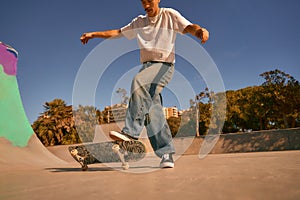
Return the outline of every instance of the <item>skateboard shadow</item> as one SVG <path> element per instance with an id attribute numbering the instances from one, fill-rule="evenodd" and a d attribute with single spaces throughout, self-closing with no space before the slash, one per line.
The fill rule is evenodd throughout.
<path id="1" fill-rule="evenodd" d="M 67 167 L 65 168 L 45 168 L 45 170 L 46 170 L 53 173 L 71 172 L 89 172 L 106 171 L 117 171 L 117 169 L 106 167 L 89 167 L 87 171 L 82 171 L 82 169 L 80 168 L 73 168 Z"/>
<path id="2" fill-rule="evenodd" d="M 118 171 L 125 171 L 121 168 L 123 167 L 116 167 L 112 168 L 110 167 L 106 167 L 102 166 L 104 167 L 89 167 L 87 171 L 82 171 L 82 169 L 80 168 L 73 167 L 69 167 L 51 168 L 45 168 L 45 170 L 54 173 L 59 173 L 76 172 L 85 172 L 85 173 L 89 172 L 93 172 Z M 133 166 L 129 168 L 135 170 L 152 169 L 159 169 L 159 167 L 147 166 Z"/>

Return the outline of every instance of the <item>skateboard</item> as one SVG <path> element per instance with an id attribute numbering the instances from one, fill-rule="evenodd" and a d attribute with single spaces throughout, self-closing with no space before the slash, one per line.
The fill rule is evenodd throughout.
<path id="1" fill-rule="evenodd" d="M 122 168 L 125 170 L 129 169 L 129 162 L 135 162 L 140 160 L 144 158 L 146 153 L 146 148 L 144 144 L 140 141 L 136 140 L 130 141 L 116 141 L 97 143 L 84 144 L 76 146 L 70 146 L 68 149 L 71 155 L 81 166 L 82 171 L 88 170 L 88 165 L 93 164 L 99 163 L 103 163 L 122 162 Z"/>

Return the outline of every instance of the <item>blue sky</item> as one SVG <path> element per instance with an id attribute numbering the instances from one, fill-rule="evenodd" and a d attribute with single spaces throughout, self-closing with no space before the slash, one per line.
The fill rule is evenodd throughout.
<path id="1" fill-rule="evenodd" d="M 43 112 L 43 104 L 56 98 L 64 99 L 68 105 L 72 104 L 72 92 L 76 75 L 83 61 L 96 46 L 104 40 L 96 39 L 83 46 L 79 39 L 83 32 L 119 28 L 127 24 L 136 16 L 145 13 L 139 1 L 126 0 L 112 1 L 90 0 L 81 1 L 67 0 L 27 0 L 25 1 L 2 1 L 0 16 L 0 40 L 14 47 L 19 52 L 18 77 L 19 87 L 25 110 L 31 123 Z M 199 0 L 161 0 L 161 6 L 175 8 L 184 16 L 191 21 L 207 28 L 210 32 L 210 40 L 203 46 L 216 64 L 223 79 L 226 90 L 235 90 L 249 86 L 260 85 L 263 81 L 259 74 L 276 68 L 290 74 L 300 81 L 300 22 L 300 0 L 211 0 L 207 1 Z M 134 52 L 126 56 L 123 56 L 105 71 L 105 78 L 99 82 L 95 106 L 102 110 L 104 106 L 110 104 L 113 91 L 116 83 L 122 75 L 138 65 L 138 52 Z M 195 91 L 199 92 L 205 88 L 205 84 L 201 77 L 194 74 L 191 67 L 187 67 L 188 63 L 179 58 L 175 68 L 189 78 Z M 173 96 L 181 96 L 165 90 L 166 106 L 171 106 L 176 103 L 171 100 Z M 187 104 L 181 108 L 186 108 Z"/>

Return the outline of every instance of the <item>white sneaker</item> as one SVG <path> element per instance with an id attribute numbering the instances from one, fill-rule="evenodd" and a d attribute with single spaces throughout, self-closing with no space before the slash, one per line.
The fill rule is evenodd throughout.
<path id="1" fill-rule="evenodd" d="M 162 157 L 162 159 L 160 165 L 161 168 L 174 168 L 175 165 L 174 164 L 173 157 L 172 159 L 172 154 L 164 154 Z"/>
<path id="2" fill-rule="evenodd" d="M 109 135 L 111 138 L 112 139 L 116 141 L 127 141 L 136 140 L 138 139 L 134 138 L 123 132 L 111 131 L 110 130 Z"/>

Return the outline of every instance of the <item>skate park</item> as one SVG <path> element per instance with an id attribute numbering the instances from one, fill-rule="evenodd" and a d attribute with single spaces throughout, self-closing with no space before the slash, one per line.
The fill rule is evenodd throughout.
<path id="1" fill-rule="evenodd" d="M 81 171 L 79 164 L 75 162 L 67 152 L 67 146 L 58 146 L 45 148 L 32 130 L 25 113 L 20 96 L 17 78 L 17 58 L 1 45 L 1 56 L 7 56 L 14 61 L 9 63 L 0 63 L 0 86 L 1 90 L 0 117 L 0 199 L 6 200 L 13 199 L 78 199 L 82 198 L 87 199 L 189 199 L 300 199 L 299 185 L 300 175 L 299 171 L 300 165 L 300 129 L 278 130 L 263 132 L 257 132 L 241 134 L 232 134 L 221 136 L 214 147 L 206 157 L 200 159 L 199 152 L 205 138 L 177 138 L 174 142 L 180 156 L 177 156 L 174 169 L 162 169 L 158 168 L 159 159 L 150 153 L 146 159 L 132 165 L 130 169 L 125 171 L 117 163 L 112 165 L 100 164 L 91 165 L 87 172 Z"/>

